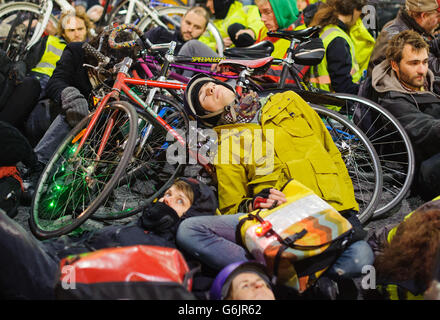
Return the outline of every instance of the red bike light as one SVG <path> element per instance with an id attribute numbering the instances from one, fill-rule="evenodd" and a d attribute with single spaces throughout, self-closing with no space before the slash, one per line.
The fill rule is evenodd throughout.
<path id="1" fill-rule="evenodd" d="M 269 221 L 265 221 L 259 226 L 255 229 L 255 231 L 257 236 L 260 237 L 264 236 L 268 231 L 272 229 L 272 225 Z"/>

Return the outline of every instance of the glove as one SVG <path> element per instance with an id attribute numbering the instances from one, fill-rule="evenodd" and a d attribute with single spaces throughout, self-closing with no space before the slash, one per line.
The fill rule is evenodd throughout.
<path id="1" fill-rule="evenodd" d="M 62 108 L 66 115 L 66 119 L 70 126 L 73 127 L 77 125 L 81 120 L 89 114 L 88 102 L 87 101 L 77 88 L 73 87 L 66 87 L 61 93 L 61 98 Z"/>
<path id="2" fill-rule="evenodd" d="M 270 189 L 272 188 L 265 188 L 255 195 L 252 200 L 252 206 L 253 210 L 260 208 L 260 204 L 263 203 L 267 202 L 268 198 L 270 194 Z"/>

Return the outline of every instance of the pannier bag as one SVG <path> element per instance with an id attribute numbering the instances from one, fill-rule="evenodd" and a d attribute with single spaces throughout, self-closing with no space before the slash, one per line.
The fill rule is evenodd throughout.
<path id="1" fill-rule="evenodd" d="M 191 293 L 192 283 L 192 277 L 197 268 L 190 270 L 183 256 L 177 249 L 157 246 L 139 245 L 133 246 L 110 248 L 98 250 L 93 252 L 70 256 L 61 260 L 59 280 L 55 287 L 56 299 L 95 299 L 160 300 L 194 300 L 195 296 Z"/>
<path id="2" fill-rule="evenodd" d="M 352 225 L 342 215 L 326 202 L 320 198 L 309 189 L 295 180 L 290 180 L 281 190 L 286 196 L 287 202 L 272 209 L 266 209 L 254 211 L 242 217 L 236 231 L 237 241 L 243 245 L 253 256 L 257 260 L 265 264 L 274 280 L 277 284 L 282 284 L 293 288 L 301 293 L 311 286 L 332 264 L 348 244 L 354 231 Z"/>

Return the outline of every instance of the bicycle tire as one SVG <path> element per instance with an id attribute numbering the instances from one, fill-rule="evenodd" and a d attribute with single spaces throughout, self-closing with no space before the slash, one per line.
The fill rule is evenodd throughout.
<path id="1" fill-rule="evenodd" d="M 97 221 L 123 219 L 136 214 L 140 212 L 154 200 L 163 194 L 171 185 L 184 168 L 184 164 L 180 162 L 171 165 L 167 158 L 167 148 L 169 145 L 166 134 L 160 125 L 151 120 L 146 112 L 137 108 L 139 121 L 138 126 L 138 135 L 141 134 L 148 124 L 152 125 L 153 129 L 147 139 L 143 148 L 139 150 L 139 143 L 140 139 L 138 138 L 132 158 L 120 180 L 112 190 L 112 200 L 118 198 L 123 199 L 124 206 L 119 210 L 105 210 L 106 202 L 95 212 L 91 218 Z M 153 100 L 153 106 L 159 104 L 158 113 L 163 119 L 175 129 L 181 130 L 185 135 L 188 131 L 188 117 L 179 104 L 172 99 L 162 95 L 156 94 Z"/>
<path id="2" fill-rule="evenodd" d="M 414 177 L 415 163 L 415 157 L 411 141 L 405 130 L 398 120 L 387 110 L 372 101 L 362 97 L 354 95 L 342 93 L 329 93 L 327 95 L 354 102 L 349 108 L 343 108 L 338 112 L 343 114 L 360 127 L 367 136 L 375 148 L 379 156 L 382 168 L 384 180 L 382 194 L 383 198 L 374 213 L 374 218 L 379 218 L 385 215 L 393 213 L 393 209 L 397 207 L 408 194 Z M 360 113 L 360 108 L 368 108 L 359 119 L 353 116 Z M 371 126 L 363 124 L 366 115 L 370 115 Z M 391 148 L 384 148 L 385 145 Z"/>
<path id="3" fill-rule="evenodd" d="M 376 103 L 363 97 L 344 93 L 332 93 L 324 91 L 315 92 L 311 91 L 298 89 L 298 86 L 293 86 L 289 85 L 282 89 L 276 89 L 277 84 L 273 84 L 272 87 L 266 86 L 265 91 L 274 92 L 280 92 L 288 90 L 293 90 L 308 102 L 321 105 L 329 105 L 336 106 L 340 108 L 338 112 L 357 125 L 367 136 L 375 148 L 380 160 L 383 173 L 383 185 L 382 196 L 383 196 L 373 215 L 374 218 L 380 218 L 388 215 L 392 215 L 394 211 L 402 201 L 408 194 L 414 177 L 415 163 L 415 157 L 411 141 L 404 128 L 394 116 L 388 111 Z M 370 114 L 372 119 L 371 122 L 381 124 L 379 130 L 373 131 L 373 127 L 368 128 L 361 124 L 364 118 L 360 118 L 356 124 L 354 115 L 362 105 L 368 109 L 365 114 Z M 388 141 L 391 136 L 397 137 L 392 142 Z M 392 146 L 393 150 L 386 150 L 385 146 Z M 382 136 L 376 133 L 384 130 Z M 351 106 L 347 105 L 347 101 L 352 102 Z M 394 160 L 397 156 L 398 161 Z"/>
<path id="4" fill-rule="evenodd" d="M 381 197 L 383 178 L 379 158 L 373 146 L 365 134 L 356 126 L 342 115 L 325 107 L 313 104 L 310 105 L 318 114 L 324 122 L 340 152 L 346 166 L 354 187 L 355 198 L 359 205 L 359 211 L 357 215 L 362 224 L 366 223 L 374 213 L 379 201 Z"/>
<path id="5" fill-rule="evenodd" d="M 224 49 L 224 45 L 223 40 L 218 30 L 212 22 L 210 21 L 207 26 L 207 30 L 214 36 L 216 43 L 217 47 L 217 51 L 220 56 L 223 56 Z M 175 7 L 165 7 L 157 9 L 160 16 L 165 15 L 184 15 L 190 7 Z M 139 23 L 139 29 L 143 31 L 147 30 L 153 26 L 154 24 L 150 17 L 146 16 Z"/>
<path id="6" fill-rule="evenodd" d="M 6 19 L 10 17 L 14 14 L 18 12 L 28 13 L 33 14 L 40 16 L 40 7 L 36 4 L 29 2 L 8 2 L 0 6 L 0 24 L 6 24 Z M 21 29 L 16 33 L 17 30 L 14 30 L 14 35 L 10 37 L 12 44 L 8 44 L 2 43 L 2 47 L 5 48 L 8 55 L 11 59 L 16 60 L 20 59 L 21 56 L 15 57 L 11 51 L 18 45 L 27 45 L 32 36 L 32 32 L 26 39 L 20 38 L 24 35 Z M 51 14 L 48 21 L 56 27 L 59 21 Z M 16 45 L 11 47 L 14 43 Z M 0 38 L 2 38 L 1 34 Z"/>
<path id="7" fill-rule="evenodd" d="M 46 239 L 70 233 L 81 225 L 96 211 L 109 195 L 131 159 L 135 145 L 138 118 L 135 110 L 129 103 L 119 101 L 108 104 L 102 111 L 94 127 L 77 156 L 73 158 L 81 137 L 88 125 L 92 115 L 90 115 L 73 128 L 55 152 L 43 171 L 37 186 L 31 208 L 31 213 L 29 221 L 32 233 L 39 239 Z M 113 118 L 115 123 L 100 159 L 96 162 L 96 156 L 107 122 Z"/>

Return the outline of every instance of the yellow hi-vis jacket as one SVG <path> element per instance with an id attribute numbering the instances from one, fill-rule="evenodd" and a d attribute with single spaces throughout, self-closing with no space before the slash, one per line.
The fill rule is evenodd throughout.
<path id="1" fill-rule="evenodd" d="M 244 6 L 240 1 L 235 1 L 231 5 L 225 18 L 223 19 L 216 19 L 212 22 L 219 31 L 222 38 L 230 37 L 229 36 L 227 31 L 229 26 L 235 23 L 239 23 L 245 26 L 246 29 L 251 29 L 254 33 L 256 38 L 260 29 L 264 26 L 264 24 L 261 19 L 258 9 L 257 5 L 250 5 Z M 216 51 L 216 43 L 214 37 L 207 32 L 204 33 L 198 40 L 204 43 L 209 46 L 212 50 Z"/>
<path id="2" fill-rule="evenodd" d="M 344 32 L 341 28 L 335 25 L 328 25 L 321 30 L 320 34 L 320 38 L 322 39 L 324 47 L 326 51 L 328 46 L 335 38 L 340 37 L 344 38 L 350 46 L 350 50 L 352 61 L 352 66 L 350 74 L 351 74 L 353 83 L 358 83 L 362 75 L 356 60 L 355 51 L 355 47 L 351 39 L 348 34 Z M 310 77 L 309 81 L 311 85 L 322 90 L 334 92 L 331 86 L 331 79 L 328 70 L 328 65 L 327 58 L 325 55 L 320 64 L 316 66 L 311 66 L 309 73 Z"/>
<path id="3" fill-rule="evenodd" d="M 46 42 L 46 46 L 43 55 L 38 63 L 31 71 L 47 75 L 51 77 L 54 70 L 56 66 L 57 61 L 60 59 L 64 49 L 66 45 L 66 42 L 58 37 L 49 35 Z"/>

